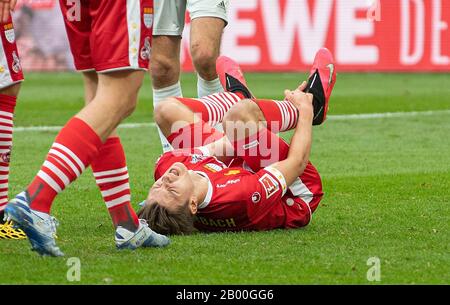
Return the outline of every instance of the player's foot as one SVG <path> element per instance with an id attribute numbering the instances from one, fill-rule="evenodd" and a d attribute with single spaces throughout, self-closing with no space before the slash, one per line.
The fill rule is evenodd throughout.
<path id="1" fill-rule="evenodd" d="M 245 98 L 253 98 L 252 94 L 248 88 L 243 74 L 237 62 L 230 58 L 225 56 L 219 56 L 216 62 L 216 70 L 220 81 L 225 91 L 240 94 Z"/>
<path id="2" fill-rule="evenodd" d="M 22 192 L 9 202 L 5 210 L 5 215 L 8 221 L 12 220 L 15 226 L 24 231 L 28 238 L 32 246 L 32 250 L 37 252 L 41 255 L 56 256 L 62 256 L 64 255 L 56 245 L 55 239 L 56 229 L 58 223 L 56 219 L 48 214 L 34 210 L 29 207 L 29 197 L 26 192 Z"/>
<path id="3" fill-rule="evenodd" d="M 310 74 L 305 92 L 308 92 L 314 95 L 313 103 L 314 109 L 314 114 L 313 125 L 321 125 L 325 120 L 328 109 L 329 101 L 333 88 L 336 82 L 336 73 L 333 56 L 329 50 L 324 47 L 317 52 Z"/>
<path id="4" fill-rule="evenodd" d="M 25 234 L 22 230 L 19 229 L 14 227 L 13 223 L 10 221 L 6 221 L 8 222 L 2 223 L 0 225 L 0 239 L 5 239 L 22 240 L 27 238 Z"/>
<path id="5" fill-rule="evenodd" d="M 120 226 L 116 230 L 115 237 L 116 247 L 119 249 L 129 249 L 133 250 L 139 247 L 163 247 L 169 245 L 170 241 L 169 238 L 164 235 L 159 234 L 150 229 L 146 221 L 140 218 L 140 221 L 139 227 L 136 232 L 130 231 Z"/>

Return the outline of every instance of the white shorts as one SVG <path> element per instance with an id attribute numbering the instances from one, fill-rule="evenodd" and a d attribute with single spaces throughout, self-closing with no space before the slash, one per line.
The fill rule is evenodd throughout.
<path id="1" fill-rule="evenodd" d="M 222 19 L 227 23 L 227 13 L 229 0 L 154 0 L 154 20 L 153 35 L 181 36 L 184 29 L 185 21 L 185 16 L 186 10 L 189 12 L 191 20 L 201 17 L 214 17 Z"/>

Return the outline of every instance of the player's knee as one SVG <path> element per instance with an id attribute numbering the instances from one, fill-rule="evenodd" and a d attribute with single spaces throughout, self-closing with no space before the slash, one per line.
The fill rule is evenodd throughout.
<path id="1" fill-rule="evenodd" d="M 127 103 L 122 104 L 121 111 L 120 111 L 122 114 L 122 120 L 128 117 L 135 111 L 137 103 L 137 97 L 135 98 L 129 98 L 127 102 Z"/>
<path id="2" fill-rule="evenodd" d="M 254 120 L 253 110 L 254 104 L 251 100 L 242 100 L 233 106 L 225 115 L 223 121 L 226 122 L 248 122 Z"/>
<path id="3" fill-rule="evenodd" d="M 133 77 L 128 84 L 127 89 L 123 91 L 123 101 L 122 106 L 125 117 L 127 117 L 133 113 L 136 108 L 138 100 L 138 95 L 139 91 L 143 84 L 143 75 L 136 75 L 136 77 Z"/>
<path id="4" fill-rule="evenodd" d="M 178 100 L 174 98 L 166 98 L 166 99 L 157 104 L 154 109 L 154 120 L 159 126 L 166 125 L 170 125 L 170 124 L 173 119 L 173 114 L 178 112 L 179 110 L 180 104 Z"/>
<path id="5" fill-rule="evenodd" d="M 133 90 L 129 92 L 124 93 L 124 95 L 116 102 L 119 104 L 119 108 L 122 115 L 122 119 L 124 119 L 131 115 L 135 110 L 137 105 L 139 86 L 139 84 L 134 84 L 136 90 Z"/>
<path id="6" fill-rule="evenodd" d="M 0 90 L 0 94 L 2 94 L 10 96 L 18 96 L 21 87 L 21 83 L 16 83 L 18 84 L 15 84 Z"/>
<path id="7" fill-rule="evenodd" d="M 176 62 L 170 58 L 162 55 L 152 57 L 151 65 L 151 75 L 153 82 L 159 84 L 157 85 L 162 86 L 165 84 L 173 82 L 173 78 L 178 78 L 178 71 L 179 67 L 176 66 Z"/>
<path id="8" fill-rule="evenodd" d="M 191 53 L 193 62 L 196 69 L 202 78 L 209 80 L 213 79 L 217 77 L 215 67 L 215 62 L 218 56 L 218 52 L 214 48 L 210 48 L 194 43 L 191 47 Z"/>

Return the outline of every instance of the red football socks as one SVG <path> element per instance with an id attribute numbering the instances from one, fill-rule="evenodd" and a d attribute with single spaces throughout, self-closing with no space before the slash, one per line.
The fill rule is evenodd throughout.
<path id="1" fill-rule="evenodd" d="M 107 140 L 100 149 L 98 155 L 91 164 L 95 179 L 111 217 L 115 227 L 121 226 L 129 230 L 134 231 L 139 227 L 139 221 L 137 216 L 130 203 L 131 195 L 129 181 L 129 177 L 124 150 L 119 137 L 107 138 Z"/>
<path id="2" fill-rule="evenodd" d="M 196 99 L 182 98 L 176 98 L 189 108 L 195 113 L 201 117 L 199 118 L 210 125 L 210 126 L 214 126 L 222 122 L 224 116 L 233 105 L 242 100 L 238 95 L 233 93 L 227 92 L 222 92 Z"/>
<path id="3" fill-rule="evenodd" d="M 13 120 L 14 112 L 16 104 L 16 97 L 0 94 L 0 212 L 4 210 L 8 201 L 8 191 L 9 173 L 10 157 L 12 145 L 13 129 Z"/>
<path id="4" fill-rule="evenodd" d="M 30 208 L 49 214 L 55 196 L 63 190 L 80 175 L 96 156 L 102 144 L 101 140 L 92 128 L 82 120 L 74 117 L 62 129 L 57 136 L 47 156 L 46 160 L 38 173 L 27 189 L 31 201 Z"/>
<path id="5" fill-rule="evenodd" d="M 287 101 L 264 100 L 258 99 L 254 101 L 259 107 L 263 113 L 267 123 L 267 128 L 273 132 L 277 133 L 286 131 L 295 128 L 297 124 L 299 115 L 297 108 L 293 104 Z"/>

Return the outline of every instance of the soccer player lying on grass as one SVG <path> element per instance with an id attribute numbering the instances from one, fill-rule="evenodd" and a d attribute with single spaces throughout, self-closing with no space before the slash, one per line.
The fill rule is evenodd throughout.
<path id="1" fill-rule="evenodd" d="M 280 228 L 298 228 L 308 224 L 323 195 L 320 176 L 309 160 L 312 137 L 312 125 L 321 124 L 325 119 L 329 98 L 336 79 L 332 56 L 328 49 L 321 49 L 317 54 L 308 82 L 304 82 L 295 91 L 285 90 L 285 101 L 261 100 L 252 98 L 238 66 L 232 60 L 222 57 L 218 59 L 217 70 L 226 92 L 199 99 L 170 98 L 155 109 L 155 119 L 165 136 L 176 150 L 163 154 L 155 166 L 155 182 L 138 214 L 140 218 L 146 219 L 153 230 L 162 234 L 189 234 L 197 230 L 214 231 L 266 230 Z M 295 129 L 290 146 L 275 133 Z M 218 120 L 223 120 L 224 134 L 210 127 Z"/>

